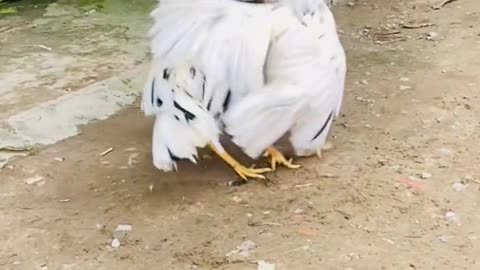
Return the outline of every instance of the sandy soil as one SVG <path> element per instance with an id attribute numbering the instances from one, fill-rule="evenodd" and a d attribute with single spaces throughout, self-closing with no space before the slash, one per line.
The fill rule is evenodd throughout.
<path id="1" fill-rule="evenodd" d="M 137 109 L 127 110 L 106 121 L 86 126 L 81 135 L 41 150 L 30 156 L 13 162 L 0 172 L 0 269 L 256 269 L 256 259 L 276 264 L 276 269 L 338 269 L 342 270 L 401 269 L 480 269 L 480 217 L 478 213 L 480 185 L 480 139 L 477 130 L 479 124 L 480 2 L 476 0 L 458 0 L 434 11 L 429 5 L 438 2 L 363 0 L 352 6 L 340 6 L 336 13 L 349 60 L 349 72 L 344 114 L 335 127 L 335 147 L 321 161 L 315 158 L 299 160 L 304 168 L 296 171 L 281 169 L 268 176 L 274 182 L 268 186 L 255 182 L 237 187 L 228 187 L 226 182 L 237 179 L 232 171 L 208 151 L 200 165 L 182 164 L 178 174 L 161 174 L 151 165 L 150 146 L 151 120 L 144 118 Z M 247 256 L 225 255 L 247 240 L 256 243 Z M 132 224 L 132 230 L 123 235 L 114 231 L 118 224 Z M 120 248 L 111 248 L 112 237 L 120 238 Z M 115 150 L 102 158 L 98 154 L 113 146 Z"/>

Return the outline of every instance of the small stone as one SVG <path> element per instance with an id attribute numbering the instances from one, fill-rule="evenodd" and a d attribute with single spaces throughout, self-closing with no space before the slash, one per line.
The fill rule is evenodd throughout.
<path id="1" fill-rule="evenodd" d="M 443 236 L 439 236 L 438 239 L 440 241 L 444 243 L 448 243 L 448 236 L 446 235 L 441 235 Z"/>
<path id="2" fill-rule="evenodd" d="M 127 231 L 127 232 L 132 230 L 134 228 L 131 225 L 127 224 L 120 224 L 120 226 L 119 224 L 115 230 L 116 231 Z"/>
<path id="3" fill-rule="evenodd" d="M 275 264 L 272 264 L 262 260 L 258 260 L 260 261 L 257 261 L 258 267 L 257 265 L 257 270 L 275 270 Z"/>
<path id="4" fill-rule="evenodd" d="M 302 214 L 306 211 L 304 209 L 298 208 L 296 209 L 295 210 L 295 214 Z"/>
<path id="5" fill-rule="evenodd" d="M 419 175 L 421 177 L 419 178 L 426 180 L 424 179 L 428 179 L 432 177 L 432 174 L 427 172 L 423 172 Z"/>
<path id="6" fill-rule="evenodd" d="M 65 161 L 65 158 L 61 157 L 56 157 L 58 158 L 53 159 L 58 162 L 62 162 Z"/>
<path id="7" fill-rule="evenodd" d="M 119 240 L 115 238 L 115 239 L 112 240 L 111 244 L 112 248 L 115 248 L 116 249 L 120 247 L 121 245 L 120 240 Z"/>
<path id="8" fill-rule="evenodd" d="M 458 217 L 455 212 L 451 211 L 447 211 L 445 214 L 445 219 L 449 222 L 458 222 Z"/>
<path id="9" fill-rule="evenodd" d="M 408 90 L 412 88 L 411 86 L 404 85 L 400 85 L 399 89 L 402 91 Z"/>
<path id="10" fill-rule="evenodd" d="M 449 149 L 445 148 L 442 148 L 438 149 L 438 151 L 441 155 L 446 156 L 453 154 L 451 153 L 453 152 Z"/>
<path id="11" fill-rule="evenodd" d="M 364 85 L 368 85 L 369 84 L 367 80 L 363 79 L 365 80 L 361 80 L 360 83 Z"/>
<path id="12" fill-rule="evenodd" d="M 229 252 L 226 254 L 226 258 L 231 262 L 245 261 L 247 257 L 249 257 L 251 253 L 252 250 L 256 248 L 256 244 L 252 241 L 251 240 L 247 240 L 238 246 L 233 250 Z"/>
<path id="13" fill-rule="evenodd" d="M 426 39 L 430 41 L 434 41 L 438 39 L 439 35 L 437 32 L 430 32 L 426 34 Z"/>
<path id="14" fill-rule="evenodd" d="M 125 238 L 128 232 L 129 232 L 132 230 L 132 226 L 127 224 L 121 224 L 120 226 L 119 224 L 113 233 L 113 237 L 120 240 Z"/>
<path id="15" fill-rule="evenodd" d="M 455 182 L 457 183 L 452 184 L 452 188 L 457 192 L 461 192 L 465 191 L 467 186 L 464 184 L 460 182 Z"/>
<path id="16" fill-rule="evenodd" d="M 151 184 L 149 187 L 150 192 L 153 192 L 154 190 L 154 184 Z"/>
<path id="17" fill-rule="evenodd" d="M 401 76 L 400 81 L 405 82 L 409 82 L 410 80 L 410 78 L 406 77 L 402 77 Z"/>

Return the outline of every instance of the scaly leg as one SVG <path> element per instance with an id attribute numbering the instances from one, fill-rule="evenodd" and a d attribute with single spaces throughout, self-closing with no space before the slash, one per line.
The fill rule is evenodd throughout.
<path id="1" fill-rule="evenodd" d="M 269 172 L 272 170 L 269 168 L 248 168 L 241 164 L 237 161 L 220 146 L 222 145 L 216 145 L 211 143 L 207 145 L 226 162 L 230 165 L 243 180 L 248 181 L 248 178 L 266 179 L 263 173 Z"/>
<path id="2" fill-rule="evenodd" d="M 282 165 L 288 168 L 293 169 L 297 169 L 301 167 L 301 165 L 297 164 L 293 164 L 293 160 L 291 159 L 287 160 L 283 154 L 280 151 L 273 147 L 268 147 L 264 154 L 264 157 L 269 157 L 272 159 L 270 160 L 272 171 L 276 170 L 276 168 L 277 164 Z"/>

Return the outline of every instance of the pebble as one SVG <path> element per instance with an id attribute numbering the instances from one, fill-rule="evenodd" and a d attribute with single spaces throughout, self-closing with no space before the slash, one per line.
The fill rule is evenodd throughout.
<path id="1" fill-rule="evenodd" d="M 432 174 L 427 172 L 423 172 L 419 175 L 421 179 L 428 179 L 432 177 Z"/>
<path id="2" fill-rule="evenodd" d="M 296 209 L 295 209 L 294 213 L 297 214 L 302 214 L 306 211 L 304 209 L 298 208 Z"/>
<path id="3" fill-rule="evenodd" d="M 233 250 L 229 252 L 226 254 L 226 258 L 231 262 L 245 261 L 246 258 L 250 256 L 251 252 L 251 251 L 255 249 L 257 245 L 252 241 L 251 240 L 247 240 L 238 246 Z"/>
<path id="4" fill-rule="evenodd" d="M 402 91 L 411 89 L 413 87 L 405 85 L 400 85 L 399 89 Z"/>
<path id="5" fill-rule="evenodd" d="M 451 211 L 447 211 L 445 214 L 445 219 L 449 222 L 456 222 L 458 221 L 458 217 L 455 212 Z"/>
<path id="6" fill-rule="evenodd" d="M 439 149 L 438 150 L 438 151 L 441 155 L 446 156 L 450 155 L 452 154 L 452 150 L 445 148 L 441 148 Z"/>
<path id="7" fill-rule="evenodd" d="M 426 34 L 426 39 L 430 41 L 434 41 L 438 39 L 439 34 L 436 32 L 430 32 Z"/>
<path id="8" fill-rule="evenodd" d="M 112 248 L 115 248 L 116 249 L 120 247 L 121 245 L 120 240 L 119 240 L 115 238 L 115 239 L 112 240 L 111 244 Z"/>
<path id="9" fill-rule="evenodd" d="M 119 224 L 115 230 L 116 231 L 131 231 L 133 229 L 132 225 L 126 224 L 120 224 L 120 226 Z"/>
<path id="10" fill-rule="evenodd" d="M 113 233 L 113 237 L 116 239 L 123 239 L 126 237 L 127 233 L 131 231 L 132 230 L 132 226 L 127 224 L 121 224 L 117 226 L 117 227 Z"/>
<path id="11" fill-rule="evenodd" d="M 455 182 L 457 183 L 452 184 L 452 188 L 457 192 L 461 192 L 465 191 L 467 186 L 464 184 L 460 182 Z"/>
<path id="12" fill-rule="evenodd" d="M 438 239 L 440 241 L 444 243 L 448 243 L 448 236 L 446 235 L 441 235 L 443 236 L 439 236 Z"/>
<path id="13" fill-rule="evenodd" d="M 263 260 L 259 260 L 258 262 L 257 260 L 258 267 L 257 265 L 257 270 L 275 270 L 275 264 L 272 264 L 267 262 Z"/>

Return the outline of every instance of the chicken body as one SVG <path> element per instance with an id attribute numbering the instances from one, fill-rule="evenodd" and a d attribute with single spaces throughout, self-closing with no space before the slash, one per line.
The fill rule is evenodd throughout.
<path id="1" fill-rule="evenodd" d="M 165 171 L 175 168 L 177 159 L 188 159 L 196 163 L 197 149 L 209 145 L 233 167 L 244 178 L 262 173 L 268 170 L 247 171 L 243 176 L 236 168 L 240 165 L 229 162 L 224 155 L 228 156 L 218 140 L 222 131 L 232 136 L 233 142 L 242 148 L 245 153 L 255 159 L 263 153 L 285 134 L 290 132 L 290 140 L 296 155 L 307 156 L 318 152 L 325 143 L 333 120 L 340 110 L 343 96 L 346 67 L 345 53 L 338 37 L 334 18 L 325 0 L 298 0 L 262 1 L 208 0 L 160 0 L 158 8 L 152 13 L 155 23 L 151 30 L 153 61 L 149 78 L 143 93 L 142 108 L 146 115 L 155 115 L 152 149 L 155 167 Z"/>

